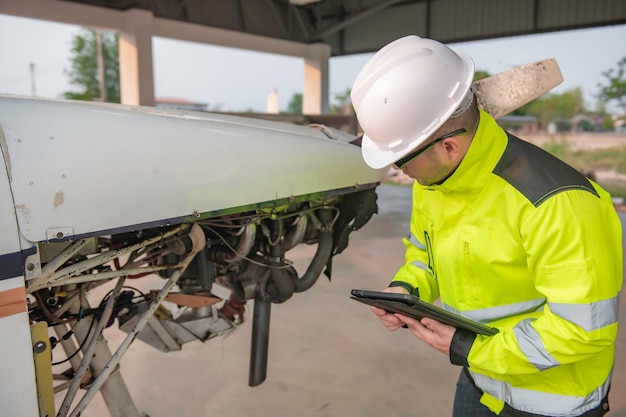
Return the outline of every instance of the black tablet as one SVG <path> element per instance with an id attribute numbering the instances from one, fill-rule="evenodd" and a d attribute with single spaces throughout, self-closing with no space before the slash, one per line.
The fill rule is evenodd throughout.
<path id="1" fill-rule="evenodd" d="M 389 312 L 402 314 L 419 320 L 425 317 L 429 317 L 440 322 L 459 328 L 471 331 L 477 334 L 492 335 L 498 333 L 498 329 L 455 314 L 429 303 L 422 301 L 417 297 L 413 295 L 382 292 L 358 289 L 351 290 L 351 298 L 360 302 L 383 309 Z"/>

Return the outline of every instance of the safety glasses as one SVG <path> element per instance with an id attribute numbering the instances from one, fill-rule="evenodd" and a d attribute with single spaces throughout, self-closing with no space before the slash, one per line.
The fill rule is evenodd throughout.
<path id="1" fill-rule="evenodd" d="M 408 163 L 415 158 L 421 154 L 426 151 L 439 142 L 443 141 L 445 139 L 456 136 L 468 133 L 465 128 L 461 128 L 437 138 L 425 147 L 417 150 L 398 160 L 393 164 L 401 170 L 403 170 Z"/>

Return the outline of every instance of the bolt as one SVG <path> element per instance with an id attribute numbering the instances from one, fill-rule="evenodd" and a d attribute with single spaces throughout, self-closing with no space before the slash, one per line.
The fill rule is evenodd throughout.
<path id="1" fill-rule="evenodd" d="M 56 234 L 56 238 L 58 239 L 62 239 L 64 235 L 63 232 L 59 232 Z"/>
<path id="2" fill-rule="evenodd" d="M 33 346 L 33 350 L 36 355 L 45 351 L 47 347 L 47 345 L 45 342 L 41 341 L 37 341 Z"/>
<path id="3" fill-rule="evenodd" d="M 26 265 L 28 271 L 33 271 L 35 269 L 35 265 L 32 263 L 28 263 L 27 266 Z"/>

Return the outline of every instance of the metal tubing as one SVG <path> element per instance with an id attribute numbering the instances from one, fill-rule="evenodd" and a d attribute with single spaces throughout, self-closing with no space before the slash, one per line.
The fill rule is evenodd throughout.
<path id="1" fill-rule="evenodd" d="M 120 372 L 114 372 L 107 380 L 100 390 L 102 397 L 111 417 L 139 417 L 143 415 L 137 408 Z M 111 357 L 111 351 L 105 337 L 99 337 L 94 356 L 91 360 L 91 375 L 98 375 Z M 87 325 L 75 329 L 76 336 L 82 340 L 89 331 L 89 326 Z M 85 376 L 83 380 L 87 379 L 86 383 L 92 379 L 90 375 L 88 380 Z"/>
<path id="2" fill-rule="evenodd" d="M 90 269 L 110 261 L 118 257 L 158 242 L 168 237 L 176 234 L 189 226 L 187 225 L 181 225 L 159 236 L 148 239 L 142 242 L 119 249 L 105 252 L 81 262 L 71 265 L 56 272 L 50 271 L 45 275 L 30 281 L 27 290 L 28 294 L 45 287 L 57 286 L 64 282 L 63 278 L 77 275 Z"/>
<path id="3" fill-rule="evenodd" d="M 91 339 L 73 379 L 60 408 L 58 413 L 58 417 L 64 417 L 66 416 L 78 390 L 83 376 L 87 370 L 94 355 L 95 350 L 103 329 L 110 317 L 122 287 L 125 281 L 125 277 L 121 277 L 117 282 L 112 294 L 107 302 L 101 317 L 96 326 L 93 337 Z"/>
<path id="4" fill-rule="evenodd" d="M 196 261 L 197 271 L 197 280 L 199 285 L 204 288 L 209 288 L 212 283 L 213 276 L 209 276 L 208 268 L 207 264 L 209 261 L 207 257 L 206 251 L 202 251 L 198 252 Z"/>
<path id="5" fill-rule="evenodd" d="M 102 336 L 102 324 L 107 322 L 111 312 L 106 313 L 114 298 L 117 299 L 125 277 L 120 278 L 107 304 L 88 348 L 84 353 L 83 362 L 86 357 L 91 357 L 91 366 L 97 376 L 70 415 L 70 417 L 79 417 L 98 391 L 100 391 L 108 407 L 112 417 L 140 417 L 118 369 L 119 362 L 130 345 L 152 317 L 157 309 L 198 252 L 204 249 L 205 241 L 204 235 L 199 226 L 193 225 L 189 235 L 192 239 L 194 251 L 179 264 L 180 269 L 174 272 L 154 301 L 147 309 L 115 353 L 111 355 L 105 340 Z M 94 351 L 99 354 L 95 355 L 88 350 L 92 347 L 94 340 L 98 340 Z M 59 412 L 58 417 L 64 417 L 65 413 Z M 87 333 L 82 335 L 83 340 L 87 337 Z M 77 379 L 73 379 L 73 385 Z"/>
<path id="6" fill-rule="evenodd" d="M 267 364 L 269 341 L 270 320 L 271 306 L 271 301 L 267 300 L 261 300 L 257 297 L 254 302 L 254 307 L 252 331 L 252 338 L 250 364 L 249 377 L 249 386 L 253 387 L 262 383 L 266 378 Z"/>
<path id="7" fill-rule="evenodd" d="M 145 326 L 153 315 L 164 299 L 176 284 L 178 280 L 195 256 L 197 252 L 193 252 L 185 258 L 181 264 L 181 268 L 174 273 L 162 288 L 158 295 L 141 317 L 93 382 L 83 397 L 70 415 L 70 417 L 76 417 L 80 416 L 91 400 L 96 395 L 100 388 L 107 380 L 110 375 L 117 367 L 122 357 L 130 345 Z"/>
<path id="8" fill-rule="evenodd" d="M 333 246 L 332 227 L 330 221 L 330 210 L 320 210 L 320 217 L 323 222 L 318 239 L 318 245 L 317 250 L 304 275 L 300 278 L 296 278 L 294 282 L 294 289 L 296 293 L 300 293 L 309 289 L 314 285 L 321 274 L 332 253 Z M 310 218 L 315 219 L 314 214 Z"/>
<path id="9" fill-rule="evenodd" d="M 62 265 L 68 260 L 72 257 L 76 255 L 89 241 L 86 237 L 85 239 L 81 239 L 75 242 L 69 246 L 61 252 L 45 265 L 42 269 L 42 276 L 45 277 L 50 276 Z"/>
<path id="10" fill-rule="evenodd" d="M 234 249 L 232 254 L 224 256 L 224 262 L 229 263 L 233 263 L 238 261 L 249 253 L 255 241 L 256 233 L 256 226 L 254 223 L 250 223 L 245 227 L 237 245 Z"/>
<path id="11" fill-rule="evenodd" d="M 180 268 L 181 264 L 176 264 L 174 265 L 152 266 L 124 269 L 113 271 L 101 272 L 94 274 L 86 274 L 73 277 L 69 277 L 59 281 L 64 285 L 83 283 L 117 278 L 123 276 L 130 276 L 156 272 L 164 270 Z"/>
<path id="12" fill-rule="evenodd" d="M 298 217 L 289 233 L 284 237 L 283 243 L 284 251 L 288 251 L 294 247 L 298 244 L 301 243 L 305 235 L 308 224 L 308 214 L 303 214 Z"/>
<path id="13" fill-rule="evenodd" d="M 266 379 L 269 344 L 270 318 L 271 316 L 271 299 L 261 291 L 255 298 L 252 330 L 249 377 L 249 386 L 253 387 L 259 385 Z M 276 259 L 281 259 L 284 255 L 283 245 L 280 241 L 280 234 L 282 230 L 282 220 L 272 222 L 270 240 L 275 240 L 280 243 L 270 247 L 270 257 Z M 275 263 L 275 261 L 270 261 L 270 264 Z"/>
<path id="14" fill-rule="evenodd" d="M 137 409 L 122 377 L 121 373 L 117 372 L 110 376 L 100 390 L 102 397 L 108 408 L 111 417 L 141 417 Z M 100 336 L 90 366 L 91 371 L 86 372 L 80 384 L 90 382 L 92 374 L 98 374 L 104 367 L 107 362 L 111 357 L 111 353 L 105 339 Z M 84 340 L 94 333 L 90 331 L 90 324 L 93 317 L 82 320 L 74 327 L 74 333 L 77 340 Z M 71 381 L 55 386 L 55 392 L 61 392 L 71 386 Z M 72 305 L 72 312 L 77 313 L 81 305 L 77 302 Z M 89 303 L 85 300 L 82 302 L 84 307 L 89 308 Z M 73 369 L 78 369 L 79 362 Z M 80 357 L 76 357 L 80 362 Z"/>

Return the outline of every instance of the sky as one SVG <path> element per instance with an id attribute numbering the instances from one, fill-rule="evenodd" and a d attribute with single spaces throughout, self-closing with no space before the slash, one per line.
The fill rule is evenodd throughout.
<path id="1" fill-rule="evenodd" d="M 303 92 L 303 60 L 299 58 L 180 41 L 162 38 L 153 38 L 153 52 L 155 79 L 155 97 L 160 98 L 178 98 L 207 104 L 209 109 L 223 111 L 265 111 L 268 96 L 275 88 L 278 92 L 280 110 L 286 110 L 292 95 Z M 467 53 L 474 59 L 476 69 L 496 74 L 516 66 L 548 58 L 555 58 L 563 74 L 564 82 L 551 91 L 559 93 L 578 87 L 582 89 L 588 108 L 595 109 L 599 83 L 607 84 L 602 73 L 617 67 L 617 63 L 626 55 L 626 25 L 612 26 L 453 44 L 448 45 L 454 50 Z M 0 14 L 0 93 L 6 93 L 47 97 L 60 97 L 65 91 L 78 91 L 77 87 L 70 85 L 66 73 L 71 64 L 70 57 L 71 41 L 81 28 L 76 26 Z M 359 71 L 373 54 L 361 54 L 342 57 L 333 57 L 330 61 L 330 98 L 332 103 L 336 94 L 345 93 L 351 86 Z"/>

